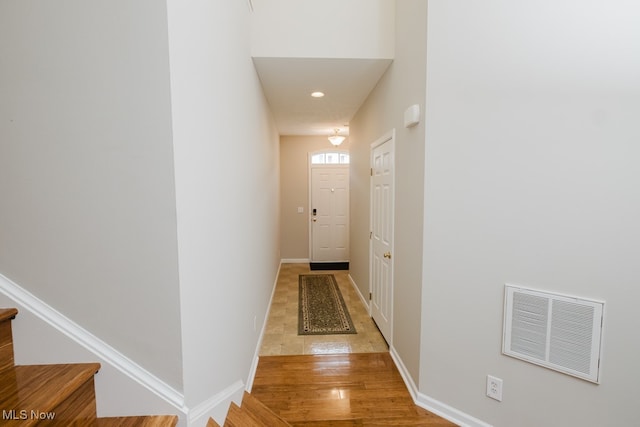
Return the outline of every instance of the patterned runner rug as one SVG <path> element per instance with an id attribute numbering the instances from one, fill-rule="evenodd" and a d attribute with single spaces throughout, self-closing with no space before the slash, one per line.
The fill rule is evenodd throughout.
<path id="1" fill-rule="evenodd" d="M 306 335 L 353 334 L 357 333 L 335 278 L 333 274 L 311 274 L 309 275 L 299 275 L 299 314 L 298 335 Z"/>

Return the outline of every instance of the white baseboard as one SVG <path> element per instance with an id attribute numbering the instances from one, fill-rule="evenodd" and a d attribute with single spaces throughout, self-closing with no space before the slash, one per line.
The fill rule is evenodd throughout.
<path id="1" fill-rule="evenodd" d="M 138 392 L 144 393 L 144 389 L 161 399 L 165 403 L 159 402 L 158 407 L 172 407 L 177 412 L 183 415 L 188 413 L 188 409 L 185 405 L 183 393 L 175 389 L 97 337 L 6 277 L 0 274 L 0 292 L 17 307 L 20 313 L 16 325 L 18 330 L 24 324 L 29 324 L 34 333 L 41 333 L 43 328 L 49 328 L 48 336 L 59 332 L 60 348 L 52 348 L 47 351 L 52 361 L 60 357 L 56 352 L 76 358 L 86 358 L 88 354 L 94 355 L 100 362 L 103 367 L 101 373 L 105 372 L 129 378 L 133 387 L 143 386 Z M 105 387 L 109 387 L 105 379 L 100 378 L 95 381 L 97 386 L 105 382 Z M 114 378 L 115 382 L 122 383 L 122 378 Z M 20 349 L 16 349 L 16 355 L 20 354 Z M 42 348 L 38 353 L 42 354 Z M 101 391 L 97 389 L 97 395 Z"/>
<path id="2" fill-rule="evenodd" d="M 454 423 L 462 427 L 491 427 L 493 426 L 459 410 L 421 393 L 418 393 L 418 398 L 416 402 L 416 405 L 421 407 Z"/>
<path id="3" fill-rule="evenodd" d="M 404 381 L 415 404 L 420 407 L 431 412 L 456 424 L 461 427 L 492 427 L 492 426 L 461 411 L 419 392 L 418 388 L 412 378 L 394 347 L 390 347 L 390 354 Z"/>
<path id="4" fill-rule="evenodd" d="M 403 362 L 393 345 L 390 345 L 389 351 L 392 358 L 400 374 L 403 379 L 414 402 L 417 400 L 418 389 L 416 385 Z"/>
<path id="5" fill-rule="evenodd" d="M 213 418 L 219 425 L 224 425 L 225 420 L 227 415 L 229 407 L 233 401 L 240 406 L 245 389 L 245 384 L 241 381 L 237 381 L 225 389 L 194 407 L 188 414 L 188 427 L 200 427 L 205 426 L 209 418 Z"/>
<path id="6" fill-rule="evenodd" d="M 253 383 L 257 369 L 257 367 L 259 360 L 259 354 L 262 344 L 266 328 L 267 321 L 269 317 L 270 312 L 278 281 L 281 268 L 284 261 L 281 261 L 278 267 L 274 281 L 272 290 L 265 316 L 263 320 L 262 325 L 256 347 L 253 360 L 247 380 L 246 390 L 250 392 L 252 388 Z"/>
<path id="7" fill-rule="evenodd" d="M 348 274 L 348 277 L 354 289 L 358 296 L 359 296 L 360 300 L 367 311 L 367 313 L 371 314 L 371 310 L 369 300 L 361 293 L 359 288 L 352 277 L 351 274 Z"/>
<path id="8" fill-rule="evenodd" d="M 290 259 L 283 258 L 281 261 L 281 263 L 285 264 L 298 263 L 308 263 L 311 261 L 307 258 L 303 258 L 297 259 L 290 258 Z"/>

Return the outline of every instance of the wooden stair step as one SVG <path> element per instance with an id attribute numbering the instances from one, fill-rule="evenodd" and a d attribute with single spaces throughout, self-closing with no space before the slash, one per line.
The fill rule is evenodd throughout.
<path id="1" fill-rule="evenodd" d="M 244 425 L 247 426 L 255 426 L 254 421 L 243 411 L 236 404 L 232 402 L 229 409 L 224 425 L 224 427 L 240 427 Z"/>
<path id="2" fill-rule="evenodd" d="M 15 308 L 0 308 L 0 322 L 13 319 L 18 313 L 18 310 Z"/>
<path id="3" fill-rule="evenodd" d="M 96 427 L 175 427 L 178 421 L 178 417 L 173 415 L 166 415 L 164 416 L 141 416 L 119 417 L 104 417 L 98 418 L 95 424 Z"/>
<path id="4" fill-rule="evenodd" d="M 234 403 L 231 404 L 223 427 L 291 427 L 291 425 L 277 415 L 261 402 L 249 393 L 244 392 L 242 403 L 240 407 Z M 206 427 L 214 427 L 218 425 L 211 418 Z"/>
<path id="5" fill-rule="evenodd" d="M 232 403 L 229 409 L 226 420 L 225 419 L 224 427 L 264 427 L 266 426 L 271 427 L 271 424 L 265 424 L 249 410 L 248 410 L 243 406 L 239 407 L 234 403 Z"/>
<path id="6" fill-rule="evenodd" d="M 55 425 L 75 425 L 80 420 L 89 424 L 96 418 L 95 409 L 94 375 L 100 369 L 100 364 L 96 363 L 80 364 L 40 365 L 17 366 L 7 369 L 0 374 L 0 406 L 3 410 L 3 416 L 2 425 L 17 425 L 26 427 L 34 425 L 48 415 L 55 414 Z"/>
<path id="7" fill-rule="evenodd" d="M 11 320 L 17 315 L 18 310 L 14 308 L 0 308 L 0 372 L 5 370 L 14 366 L 14 356 L 12 332 L 12 324 Z"/>
<path id="8" fill-rule="evenodd" d="M 288 423 L 251 394 L 246 391 L 243 396 L 242 408 L 248 411 L 259 421 L 263 423 L 263 425 L 273 427 L 290 427 L 290 424 Z"/>
<path id="9" fill-rule="evenodd" d="M 208 422 L 207 423 L 206 427 L 220 427 L 220 426 L 213 418 L 209 418 Z"/>

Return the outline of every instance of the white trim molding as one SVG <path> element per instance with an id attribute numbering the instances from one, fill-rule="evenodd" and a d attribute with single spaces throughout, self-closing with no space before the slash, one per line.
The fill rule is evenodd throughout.
<path id="1" fill-rule="evenodd" d="M 297 259 L 291 258 L 285 258 L 281 260 L 282 265 L 283 264 L 288 264 L 305 263 L 309 263 L 311 259 L 307 258 L 301 258 Z"/>
<path id="2" fill-rule="evenodd" d="M 35 296 L 0 273 L 0 291 L 23 309 L 69 338 L 86 350 L 95 355 L 129 378 L 133 380 L 171 405 L 178 411 L 184 414 L 188 413 L 188 409 L 184 403 L 184 395 L 115 349 Z"/>
<path id="3" fill-rule="evenodd" d="M 252 363 L 249 374 L 247 380 L 246 390 L 250 392 L 251 391 L 257 368 L 259 360 L 259 354 L 262 344 L 266 328 L 266 326 L 270 313 L 280 273 L 281 268 L 284 261 L 281 261 L 279 265 L 276 273 L 270 298 L 260 332 L 256 346 Z"/>
<path id="4" fill-rule="evenodd" d="M 223 425 L 227 415 L 229 407 L 233 401 L 240 406 L 246 385 L 240 379 L 220 392 L 194 407 L 188 414 L 188 427 L 197 427 L 204 426 L 207 422 L 209 418 L 213 418 L 218 424 Z"/>
<path id="5" fill-rule="evenodd" d="M 360 290 L 351 275 L 352 274 L 348 274 L 349 281 L 350 281 L 355 291 L 359 297 L 368 314 L 370 315 L 371 313 L 370 307 L 370 303 L 360 291 Z"/>
<path id="6" fill-rule="evenodd" d="M 398 354 L 395 348 L 392 344 L 389 348 L 390 354 L 406 386 L 414 402 L 416 402 L 417 395 L 418 393 L 418 389 L 402 360 Z"/>
<path id="7" fill-rule="evenodd" d="M 422 393 L 418 393 L 417 400 L 415 401 L 416 405 L 421 407 L 454 423 L 462 427 L 493 427 L 491 425 L 444 403 L 430 397 Z"/>
<path id="8" fill-rule="evenodd" d="M 389 350 L 392 358 L 399 372 L 402 377 L 415 404 L 420 407 L 452 422 L 461 427 L 492 427 L 491 425 L 459 410 L 419 392 L 418 388 L 412 378 L 394 347 L 392 345 Z"/>

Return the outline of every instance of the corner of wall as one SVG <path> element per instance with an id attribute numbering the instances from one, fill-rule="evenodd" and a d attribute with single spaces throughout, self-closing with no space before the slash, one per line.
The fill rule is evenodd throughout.
<path id="1" fill-rule="evenodd" d="M 232 402 L 240 405 L 245 388 L 244 382 L 238 380 L 220 392 L 201 403 L 188 412 L 187 427 L 200 427 L 205 426 L 209 418 L 213 418 L 219 425 L 224 425 L 228 410 Z"/>
<path id="2" fill-rule="evenodd" d="M 402 377 L 413 400 L 416 405 L 456 424 L 463 427 L 492 427 L 491 425 L 459 410 L 430 397 L 420 392 L 403 362 L 402 359 L 392 345 L 389 350 L 392 358 Z"/>

